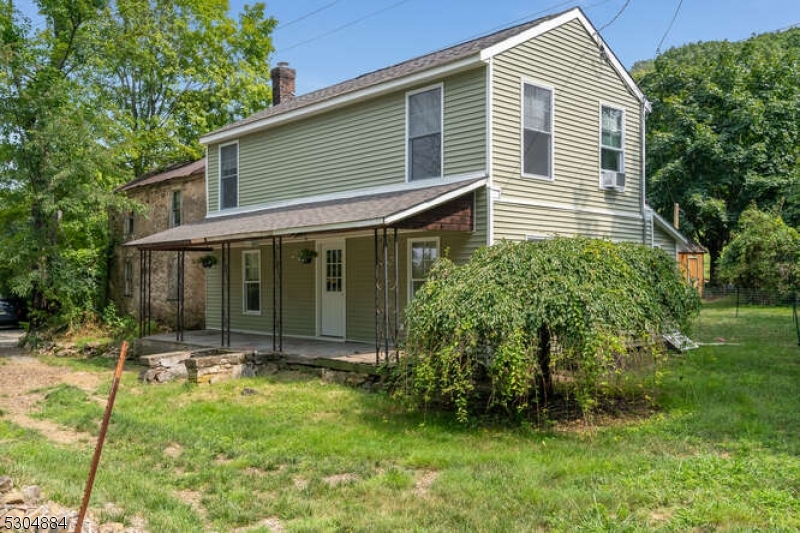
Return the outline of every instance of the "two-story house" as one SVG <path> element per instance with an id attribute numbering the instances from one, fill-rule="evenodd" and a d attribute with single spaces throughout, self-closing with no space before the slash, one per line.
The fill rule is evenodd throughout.
<path id="1" fill-rule="evenodd" d="M 205 159 L 194 162 L 179 164 L 140 176 L 119 187 L 116 191 L 144 207 L 142 211 L 131 210 L 115 213 L 111 218 L 111 233 L 116 244 L 114 257 L 109 274 L 109 295 L 119 311 L 125 314 L 137 314 L 143 305 L 149 306 L 149 317 L 160 324 L 172 327 L 176 325 L 176 312 L 183 291 L 183 327 L 190 329 L 203 329 L 205 320 L 205 272 L 197 261 L 187 261 L 180 277 L 178 252 L 152 254 L 147 269 L 151 291 L 149 300 L 142 297 L 140 255 L 126 243 L 173 228 L 202 220 L 206 216 Z"/>
<path id="2" fill-rule="evenodd" d="M 130 243 L 142 250 L 212 249 L 221 259 L 207 277 L 206 324 L 228 330 L 375 342 L 378 350 L 402 333 L 402 310 L 422 284 L 433 261 L 444 254 L 458 262 L 467 262 L 475 249 L 502 240 L 536 240 L 558 235 L 581 235 L 660 246 L 673 255 L 684 237 L 646 206 L 644 184 L 644 122 L 650 104 L 581 9 L 571 9 L 406 61 L 302 96 L 293 97 L 295 72 L 283 63 L 273 70 L 274 106 L 202 137 L 207 149 L 207 216 L 202 222 L 182 226 Z"/>

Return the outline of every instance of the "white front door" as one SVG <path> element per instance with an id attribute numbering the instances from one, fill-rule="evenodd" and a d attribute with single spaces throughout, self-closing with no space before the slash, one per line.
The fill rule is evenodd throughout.
<path id="1" fill-rule="evenodd" d="M 320 259 L 319 263 L 321 268 L 320 277 L 320 334 L 324 336 L 345 337 L 345 266 L 344 243 L 337 243 L 325 243 L 321 245 Z"/>

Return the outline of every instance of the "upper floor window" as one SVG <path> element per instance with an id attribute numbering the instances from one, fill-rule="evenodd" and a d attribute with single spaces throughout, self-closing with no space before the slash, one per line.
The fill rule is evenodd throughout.
<path id="1" fill-rule="evenodd" d="M 408 168 L 407 172 L 409 181 L 442 176 L 442 125 L 443 121 L 442 112 L 442 86 L 436 87 L 408 94 L 407 101 Z"/>
<path id="2" fill-rule="evenodd" d="M 410 239 L 409 242 L 409 299 L 413 298 L 414 294 L 424 283 L 434 262 L 439 258 L 439 238 L 428 238 L 426 239 Z"/>
<path id="3" fill-rule="evenodd" d="M 600 153 L 601 187 L 605 188 L 620 189 L 624 188 L 625 183 L 624 132 L 624 111 L 620 109 L 601 105 L 601 142 Z"/>
<path id="4" fill-rule="evenodd" d="M 135 219 L 133 211 L 129 211 L 126 215 L 123 223 L 124 227 L 124 237 L 131 237 L 134 232 L 134 223 Z"/>
<path id="5" fill-rule="evenodd" d="M 622 172 L 624 171 L 623 121 L 623 110 L 606 106 L 602 106 L 601 111 L 601 169 Z"/>
<path id="6" fill-rule="evenodd" d="M 180 226 L 182 222 L 182 216 L 181 218 L 182 208 L 182 193 L 179 189 L 174 191 L 172 191 L 170 213 L 170 227 Z"/>
<path id="7" fill-rule="evenodd" d="M 553 179 L 553 89 L 525 82 L 523 83 L 522 156 L 523 175 Z"/>
<path id="8" fill-rule="evenodd" d="M 220 164 L 220 208 L 222 209 L 238 207 L 238 143 L 235 142 L 230 144 L 224 145 L 219 148 Z"/>

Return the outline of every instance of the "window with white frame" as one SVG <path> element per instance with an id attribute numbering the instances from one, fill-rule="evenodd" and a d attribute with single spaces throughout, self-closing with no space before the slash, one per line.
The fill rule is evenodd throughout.
<path id="1" fill-rule="evenodd" d="M 601 152 L 600 161 L 601 171 L 610 171 L 620 173 L 624 173 L 624 115 L 623 110 L 603 105 L 601 108 Z"/>
<path id="2" fill-rule="evenodd" d="M 523 84 L 522 153 L 522 159 L 523 175 L 553 179 L 553 89 L 536 85 L 527 82 Z"/>
<path id="3" fill-rule="evenodd" d="M 220 208 L 223 209 L 238 207 L 238 143 L 231 143 L 220 147 L 219 151 L 220 161 Z"/>
<path id="4" fill-rule="evenodd" d="M 439 257 L 439 238 L 429 238 L 427 239 L 413 239 L 409 240 L 409 273 L 408 277 L 409 283 L 409 300 L 413 297 L 416 292 L 424 283 L 433 264 Z"/>
<path id="5" fill-rule="evenodd" d="M 124 296 L 131 297 L 133 293 L 133 262 L 129 259 L 127 259 L 124 264 Z"/>
<path id="6" fill-rule="evenodd" d="M 260 314 L 261 310 L 261 255 L 259 250 L 242 251 L 243 283 L 243 310 L 245 314 Z"/>
<path id="7" fill-rule="evenodd" d="M 170 227 L 176 227 L 181 225 L 182 221 L 182 194 L 181 190 L 174 190 L 171 195 L 170 216 Z"/>
<path id="8" fill-rule="evenodd" d="M 436 87 L 425 90 L 408 94 L 407 100 L 408 170 L 408 181 L 442 176 L 442 87 Z"/>

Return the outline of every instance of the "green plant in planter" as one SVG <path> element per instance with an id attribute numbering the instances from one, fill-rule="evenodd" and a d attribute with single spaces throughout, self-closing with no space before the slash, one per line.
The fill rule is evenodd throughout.
<path id="1" fill-rule="evenodd" d="M 198 259 L 198 263 L 202 265 L 206 269 L 211 268 L 216 265 L 218 261 L 216 256 L 212 254 L 208 254 L 203 256 Z"/>
<path id="2" fill-rule="evenodd" d="M 310 264 L 313 259 L 317 257 L 318 253 L 313 249 L 303 248 L 298 252 L 297 257 L 298 261 L 303 264 Z"/>

